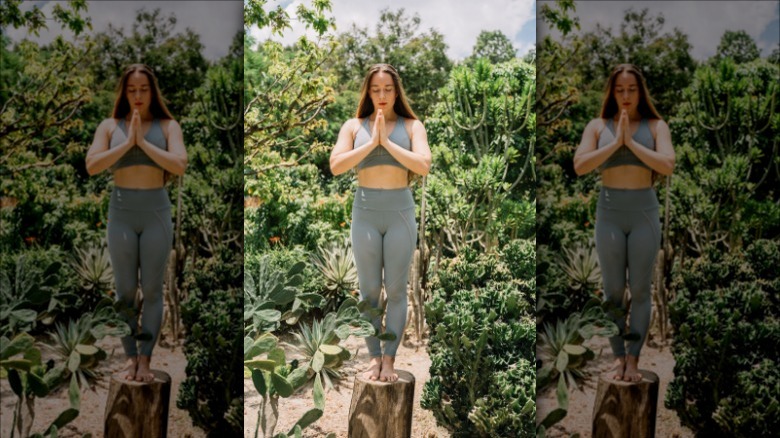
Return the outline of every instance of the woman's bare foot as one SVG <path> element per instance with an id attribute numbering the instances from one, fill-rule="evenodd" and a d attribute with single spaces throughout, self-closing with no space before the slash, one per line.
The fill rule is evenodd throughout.
<path id="1" fill-rule="evenodd" d="M 623 380 L 629 382 L 638 382 L 642 380 L 642 375 L 638 369 L 638 357 L 636 356 L 628 355 L 626 361 L 626 366 L 624 375 Z"/>
<path id="2" fill-rule="evenodd" d="M 128 360 L 127 364 L 124 370 L 126 373 L 123 379 L 130 381 L 135 380 L 137 371 L 138 361 L 137 356 L 131 356 Z"/>
<path id="3" fill-rule="evenodd" d="M 381 357 L 371 357 L 369 366 L 367 370 L 362 375 L 364 379 L 375 381 L 379 379 L 381 367 L 382 367 L 382 362 Z"/>
<path id="4" fill-rule="evenodd" d="M 398 376 L 395 372 L 394 367 L 394 356 L 383 356 L 380 376 L 380 380 L 384 382 L 394 382 L 398 380 Z"/>
<path id="5" fill-rule="evenodd" d="M 135 380 L 139 382 L 152 382 L 154 379 L 154 375 L 151 371 L 150 366 L 150 356 L 139 355 L 138 365 Z"/>
<path id="6" fill-rule="evenodd" d="M 621 356 L 616 358 L 615 365 L 612 370 L 613 371 L 612 378 L 617 381 L 622 381 L 623 379 L 626 365 L 626 361 L 625 356 Z"/>

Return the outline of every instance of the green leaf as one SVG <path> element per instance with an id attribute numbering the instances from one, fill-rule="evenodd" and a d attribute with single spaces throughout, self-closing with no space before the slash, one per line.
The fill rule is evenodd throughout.
<path id="1" fill-rule="evenodd" d="M 522 415 L 526 415 L 530 413 L 534 408 L 536 404 L 534 399 L 529 399 L 521 410 L 520 414 Z"/>
<path id="2" fill-rule="evenodd" d="M 8 369 L 16 369 L 29 372 L 30 368 L 34 365 L 31 361 L 24 359 L 12 359 L 10 360 L 4 360 L 0 361 L 0 367 Z"/>
<path id="3" fill-rule="evenodd" d="M 68 394 L 71 408 L 78 410 L 80 409 L 80 389 L 77 380 L 76 374 L 72 374 L 71 376 Z"/>
<path id="4" fill-rule="evenodd" d="M 283 367 L 286 363 L 286 358 L 284 350 L 281 348 L 276 348 L 267 353 L 267 359 L 274 361 L 278 365 Z"/>
<path id="5" fill-rule="evenodd" d="M 576 356 L 582 355 L 586 353 L 587 349 L 580 345 L 566 344 L 563 346 L 563 350 L 567 353 L 571 355 Z"/>
<path id="6" fill-rule="evenodd" d="M 244 361 L 244 365 L 248 368 L 253 370 L 258 369 L 270 372 L 274 371 L 276 364 L 273 360 L 268 360 L 261 359 L 257 360 L 252 360 Z"/>
<path id="7" fill-rule="evenodd" d="M 347 324 L 342 324 L 333 332 L 342 340 L 346 340 L 350 335 L 350 326 Z"/>
<path id="8" fill-rule="evenodd" d="M 63 427 L 75 419 L 80 414 L 78 409 L 69 408 L 61 413 L 57 418 L 52 424 L 52 426 L 56 426 L 58 429 Z"/>
<path id="9" fill-rule="evenodd" d="M 565 351 L 561 350 L 558 354 L 555 366 L 557 370 L 561 373 L 563 373 L 566 369 L 568 365 L 569 361 L 569 359 L 568 355 Z"/>
<path id="10" fill-rule="evenodd" d="M 567 414 L 567 410 L 558 408 L 548 414 L 542 422 L 541 425 L 548 429 L 553 425 L 562 420 Z"/>
<path id="11" fill-rule="evenodd" d="M 293 387 L 295 389 L 296 389 L 304 385 L 309 379 L 308 372 L 310 369 L 308 365 L 304 365 L 294 370 L 288 375 L 287 379 Z"/>
<path id="12" fill-rule="evenodd" d="M 262 371 L 258 369 L 252 369 L 251 373 L 251 377 L 255 388 L 262 397 L 267 396 L 268 390 L 265 380 L 265 378 Z"/>
<path id="13" fill-rule="evenodd" d="M 302 431 L 304 429 L 318 420 L 323 414 L 323 410 L 315 408 L 308 411 L 301 417 L 293 428 L 288 434 L 293 434 L 295 427 L 300 427 Z"/>
<path id="14" fill-rule="evenodd" d="M 32 373 L 27 373 L 27 381 L 30 388 L 37 397 L 45 397 L 49 392 L 49 388 L 47 384 L 43 380 L 40 376 Z"/>
<path id="15" fill-rule="evenodd" d="M 325 401 L 324 395 L 324 391 L 321 380 L 321 377 L 319 373 L 317 373 L 315 379 L 313 391 L 313 399 L 315 408 L 319 409 L 324 411 Z"/>
<path id="16" fill-rule="evenodd" d="M 79 353 L 83 355 L 89 356 L 94 355 L 98 353 L 99 349 L 93 345 L 78 344 L 77 346 L 76 344 L 75 350 Z"/>
<path id="17" fill-rule="evenodd" d="M 331 356 L 336 356 L 340 355 L 343 349 L 343 348 L 337 345 L 331 345 L 325 344 L 327 345 L 320 345 L 319 349 L 323 354 Z"/>
<path id="18" fill-rule="evenodd" d="M 291 384 L 282 376 L 276 373 L 271 373 L 271 381 L 275 390 L 278 392 L 281 397 L 287 397 L 291 396 L 294 390 Z"/>
<path id="19" fill-rule="evenodd" d="M 561 373 L 559 376 L 556 393 L 558 404 L 560 409 L 568 410 L 568 404 L 569 400 L 568 393 L 568 388 L 566 384 L 565 375 Z"/>
<path id="20" fill-rule="evenodd" d="M 8 358 L 25 351 L 33 347 L 35 341 L 33 337 L 26 333 L 21 333 L 13 338 L 10 342 L 7 343 L 3 342 L 3 344 L 0 348 L 0 359 L 8 359 Z M 4 341 L 8 339 L 3 337 Z"/>
<path id="21" fill-rule="evenodd" d="M 303 271 L 306 265 L 304 261 L 299 261 L 288 270 L 287 277 L 291 277 L 300 273 Z"/>
<path id="22" fill-rule="evenodd" d="M 320 351 L 318 350 L 314 355 L 312 359 L 311 366 L 311 367 L 317 374 L 321 371 L 324 364 L 325 360 L 324 354 Z"/>
<path id="23" fill-rule="evenodd" d="M 8 380 L 11 387 L 14 393 L 15 394 L 20 397 L 22 396 L 23 388 L 22 382 L 19 374 L 16 369 L 12 368 L 8 370 Z"/>
<path id="24" fill-rule="evenodd" d="M 75 373 L 78 369 L 81 362 L 81 357 L 80 355 L 76 350 L 72 351 L 68 359 L 67 366 L 67 367 L 70 371 Z"/>

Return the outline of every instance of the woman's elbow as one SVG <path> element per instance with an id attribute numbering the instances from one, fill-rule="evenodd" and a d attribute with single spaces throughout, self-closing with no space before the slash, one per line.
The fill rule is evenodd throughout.
<path id="1" fill-rule="evenodd" d="M 330 168 L 331 172 L 334 176 L 337 176 L 345 172 L 348 169 L 344 169 L 335 157 L 331 157 L 329 163 Z"/>

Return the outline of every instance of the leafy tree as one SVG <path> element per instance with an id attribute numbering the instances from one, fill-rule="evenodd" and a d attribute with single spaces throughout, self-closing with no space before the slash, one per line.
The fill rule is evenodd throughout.
<path id="1" fill-rule="evenodd" d="M 409 16 L 403 8 L 394 12 L 385 8 L 380 14 L 380 19 L 375 28 L 374 34 L 370 34 L 367 27 L 360 27 L 356 24 L 338 36 L 339 47 L 335 53 L 329 66 L 336 73 L 340 90 L 359 90 L 368 67 L 376 63 L 388 63 L 396 67 L 402 79 L 405 90 L 417 115 L 423 119 L 430 113 L 432 105 L 437 101 L 436 91 L 446 83 L 452 64 L 446 55 L 447 46 L 443 39 L 443 35 L 434 29 L 424 32 L 419 31 L 421 20 L 418 14 Z"/>
<path id="2" fill-rule="evenodd" d="M 743 30 L 737 31 L 726 31 L 721 38 L 714 60 L 717 62 L 724 58 L 731 58 L 735 63 L 739 64 L 749 62 L 759 58 L 760 54 L 759 50 L 754 40 Z"/>
<path id="3" fill-rule="evenodd" d="M 104 87 L 100 91 L 108 92 L 113 95 L 117 80 L 128 65 L 135 63 L 143 63 L 149 65 L 154 71 L 168 107 L 176 118 L 189 112 L 189 108 L 195 100 L 192 92 L 201 85 L 206 74 L 208 63 L 202 54 L 203 46 L 198 35 L 188 28 L 181 32 L 175 32 L 177 20 L 174 14 L 164 17 L 158 8 L 151 12 L 142 7 L 138 10 L 129 35 L 125 31 L 123 27 L 116 28 L 111 22 L 107 29 L 94 36 L 98 56 L 91 66 L 96 82 Z"/>
<path id="4" fill-rule="evenodd" d="M 508 61 L 516 57 L 517 52 L 510 39 L 499 30 L 495 31 L 481 31 L 478 37 L 470 58 L 472 60 L 479 58 L 483 58 L 488 59 L 491 63 L 495 64 Z"/>

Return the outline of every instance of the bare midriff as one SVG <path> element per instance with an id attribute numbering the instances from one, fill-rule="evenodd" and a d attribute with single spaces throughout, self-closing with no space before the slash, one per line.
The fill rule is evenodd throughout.
<path id="1" fill-rule="evenodd" d="M 163 187 L 164 170 L 155 167 L 143 165 L 134 165 L 117 169 L 113 174 L 114 186 L 132 189 L 153 189 Z"/>
<path id="2" fill-rule="evenodd" d="M 358 183 L 359 187 L 385 189 L 394 189 L 403 188 L 408 186 L 408 170 L 392 165 L 378 165 L 358 170 Z"/>
<path id="3" fill-rule="evenodd" d="M 640 189 L 652 187 L 652 171 L 643 167 L 628 165 L 623 166 L 618 166 L 605 169 L 601 172 L 601 181 L 603 186 L 612 188 L 623 189 Z"/>

